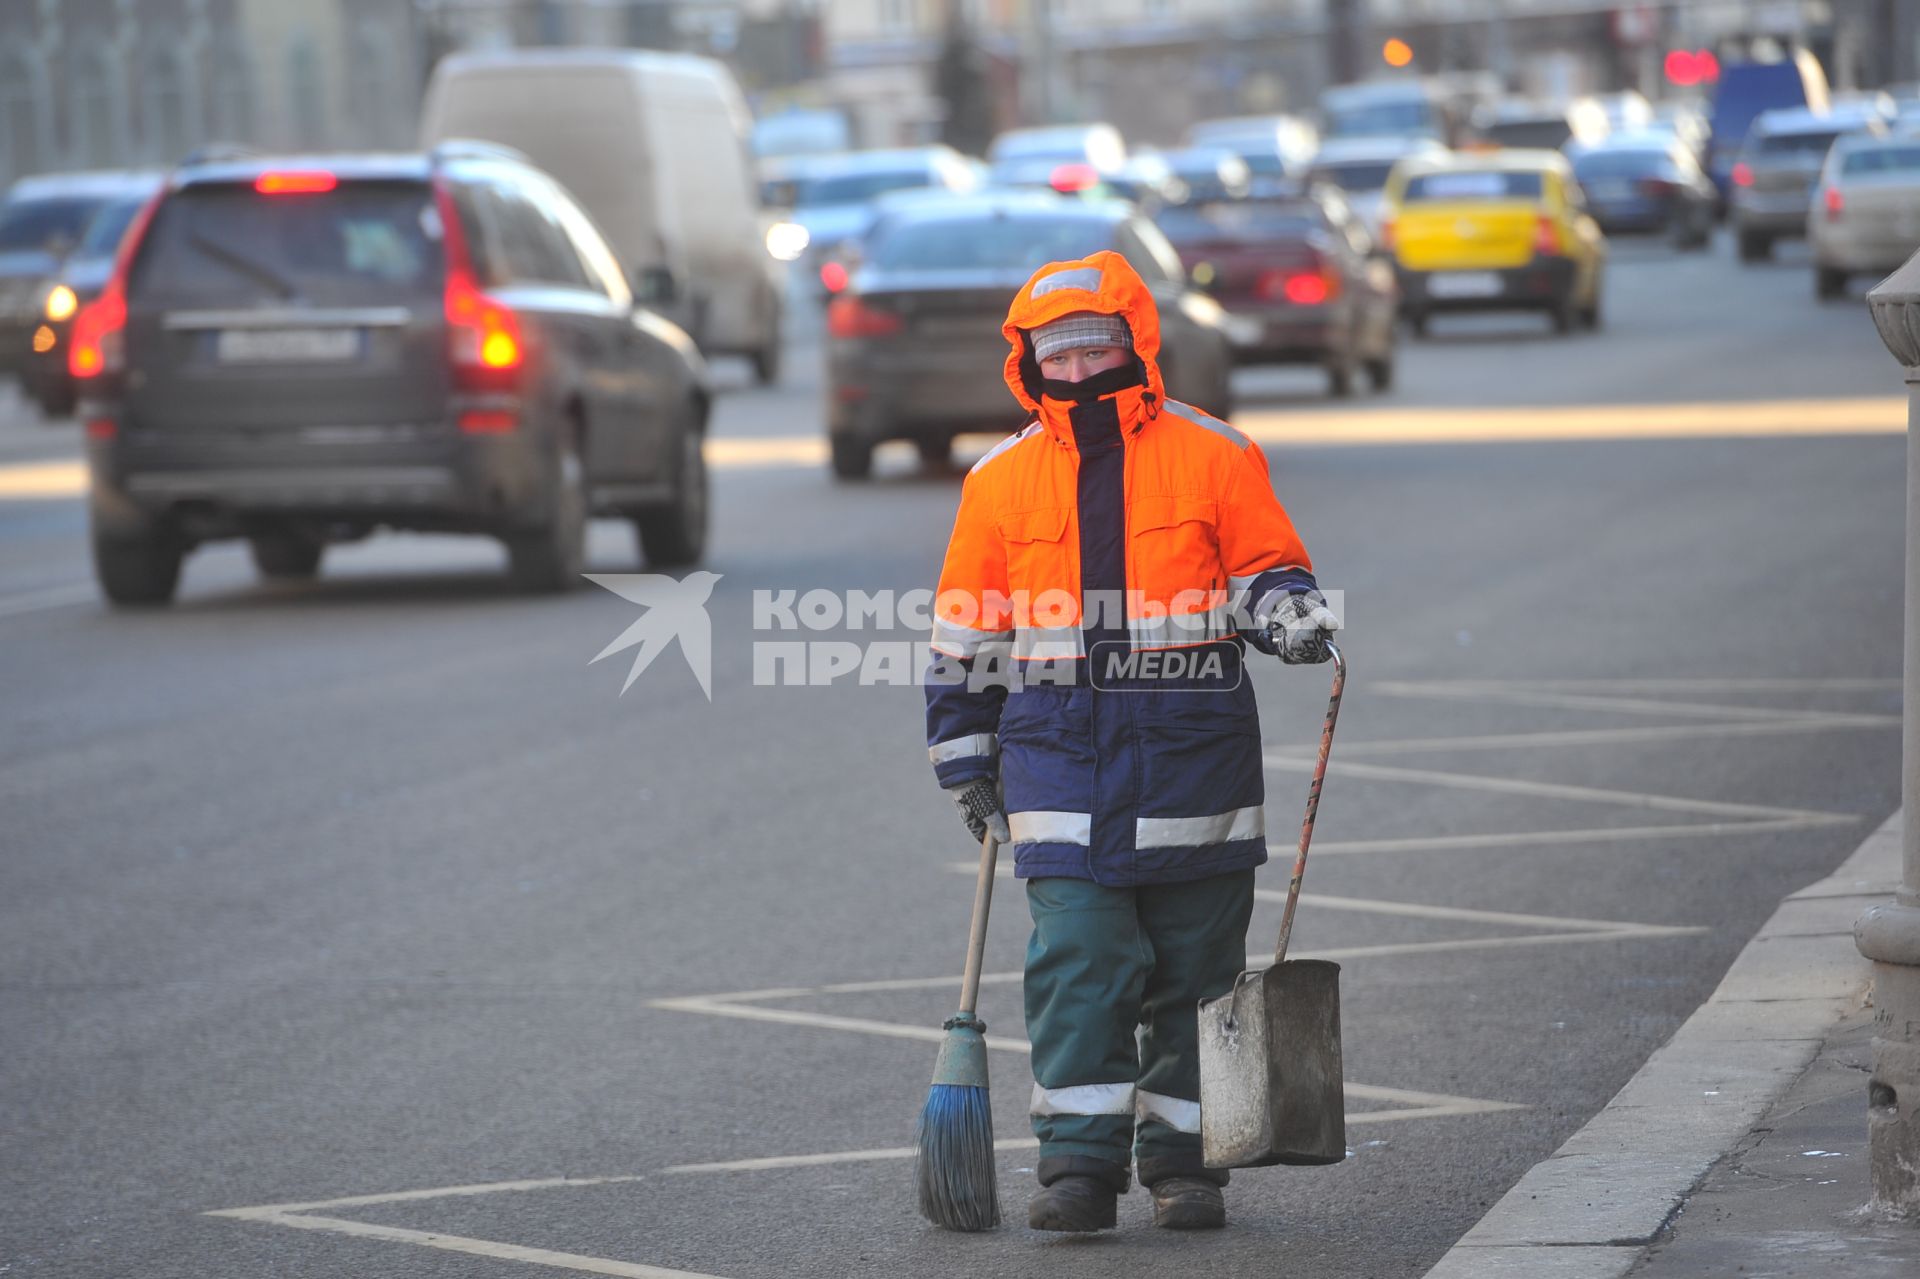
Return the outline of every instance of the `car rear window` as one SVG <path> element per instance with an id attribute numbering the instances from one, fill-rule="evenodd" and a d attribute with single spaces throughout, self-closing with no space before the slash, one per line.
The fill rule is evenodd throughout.
<path id="1" fill-rule="evenodd" d="M 1754 140 L 1755 154 L 1770 156 L 1801 155 L 1806 156 L 1824 155 L 1839 135 L 1839 131 L 1815 131 L 1759 135 Z"/>
<path id="2" fill-rule="evenodd" d="M 994 270 L 1029 271 L 1048 262 L 1076 259 L 1113 246 L 1113 223 L 1086 218 L 990 217 L 916 220 L 883 226 L 877 233 L 868 259 L 876 268 L 916 270 Z"/>
<path id="3" fill-rule="evenodd" d="M 1164 211 L 1155 222 L 1175 244 L 1215 243 L 1250 244 L 1281 240 L 1297 240 L 1325 227 L 1321 208 L 1309 201 L 1288 201 L 1242 200 L 1181 207 Z"/>
<path id="4" fill-rule="evenodd" d="M 1310 181 L 1324 181 L 1350 192 L 1369 192 L 1383 189 L 1393 168 L 1393 161 L 1357 161 L 1316 166 L 1309 175 Z"/>
<path id="5" fill-rule="evenodd" d="M 48 247 L 57 237 L 76 242 L 103 201 L 97 197 L 45 197 L 11 201 L 0 212 L 0 252 L 41 250 Z"/>
<path id="6" fill-rule="evenodd" d="M 360 305 L 413 300 L 439 294 L 444 272 L 440 221 L 429 187 L 422 182 L 343 181 L 333 190 L 318 194 L 262 195 L 250 185 L 207 185 L 187 188 L 163 202 L 141 249 L 131 285 L 133 293 L 202 305 L 308 302 L 326 305 Z"/>
<path id="7" fill-rule="evenodd" d="M 1671 172 L 1674 168 L 1670 156 L 1663 152 L 1654 150 L 1610 151 L 1591 153 L 1577 157 L 1573 162 L 1576 176 L 1583 180 L 1599 177 L 1636 177 Z"/>
<path id="8" fill-rule="evenodd" d="M 75 251 L 78 256 L 107 256 L 115 252 L 121 239 L 146 201 L 146 197 L 113 201 L 99 209 L 88 225 Z"/>
<path id="9" fill-rule="evenodd" d="M 908 170 L 850 174 L 818 178 L 802 183 L 797 190 L 797 207 L 862 203 L 892 191 L 926 187 L 932 184 L 931 176 L 925 168 Z"/>
<path id="10" fill-rule="evenodd" d="M 1489 125 L 1479 131 L 1488 139 L 1503 146 L 1554 149 L 1561 147 L 1572 137 L 1572 128 L 1566 120 L 1557 119 L 1501 122 Z"/>
<path id="11" fill-rule="evenodd" d="M 1920 170 L 1920 146 L 1884 146 L 1850 152 L 1844 155 L 1841 172 L 1846 175 L 1862 175 Z"/>
<path id="12" fill-rule="evenodd" d="M 1406 201 L 1455 201 L 1535 199 L 1543 195 L 1543 175 L 1537 171 L 1512 171 L 1486 170 L 1431 173 L 1414 176 L 1408 181 L 1403 197 Z"/>

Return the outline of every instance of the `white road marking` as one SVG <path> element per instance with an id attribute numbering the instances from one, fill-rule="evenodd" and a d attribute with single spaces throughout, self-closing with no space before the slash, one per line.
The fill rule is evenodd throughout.
<path id="1" fill-rule="evenodd" d="M 1382 1101 L 1400 1100 L 1411 1097 L 1428 1098 L 1428 1102 L 1396 1110 L 1375 1110 L 1346 1114 L 1345 1123 L 1359 1125 L 1528 1109 L 1518 1104 L 1419 1093 L 1349 1084 L 1345 1090 L 1351 1095 L 1366 1095 Z M 792 1156 L 778 1156 L 671 1166 L 660 1171 L 664 1174 L 693 1175 L 759 1171 L 873 1161 L 911 1159 L 918 1153 L 915 1147 L 890 1147 Z M 997 1139 L 993 1144 L 997 1153 L 1037 1150 L 1040 1143 L 1035 1137 Z"/>
<path id="2" fill-rule="evenodd" d="M 536 1191 L 561 1188 L 586 1187 L 644 1180 L 640 1175 L 618 1175 L 603 1177 L 579 1178 L 549 1178 L 476 1184 L 351 1196 L 308 1202 L 268 1204 L 251 1207 L 210 1211 L 204 1215 L 249 1219 L 294 1213 L 446 1198 Z"/>
<path id="3" fill-rule="evenodd" d="M 1729 720 L 1818 720 L 1834 718 L 1837 712 L 1645 699 L 1545 691 L 1523 686 L 1474 685 L 1465 687 L 1455 684 L 1384 681 L 1373 690 L 1387 695 L 1482 702 L 1491 701 L 1542 708 L 1574 709 L 1626 714 L 1668 715 Z"/>
<path id="4" fill-rule="evenodd" d="M 291 1213 L 257 1215 L 249 1219 L 276 1225 L 409 1244 L 506 1261 L 514 1261 L 574 1271 L 634 1279 L 721 1279 L 712 1275 L 466 1237 L 348 1220 Z M 234 1216 L 239 1214 L 229 1211 L 206 1214 Z"/>
<path id="5" fill-rule="evenodd" d="M 1422 750 L 1483 751 L 1528 748 L 1635 744 L 1877 728 L 1896 728 L 1902 723 L 1898 716 L 1836 715 L 1816 719 L 1789 721 L 1759 721 L 1730 724 L 1699 724 L 1576 730 L 1559 730 L 1466 736 L 1392 739 L 1340 743 L 1339 752 L 1343 758 Z"/>
<path id="6" fill-rule="evenodd" d="M 1856 815 L 1804 809 L 1697 799 L 1646 792 L 1630 791 L 1364 763 L 1341 763 L 1337 749 L 1328 771 L 1369 779 L 1400 781 L 1543 798 L 1602 802 L 1632 808 L 1719 816 L 1769 818 L 1792 818 L 1816 824 L 1849 824 L 1859 820 Z M 1312 772 L 1316 762 L 1281 751 L 1268 751 L 1264 759 L 1269 768 Z"/>
<path id="7" fill-rule="evenodd" d="M 100 599 L 98 589 L 92 582 L 67 584 L 0 598 L 0 616 L 9 616 L 70 606 Z"/>
<path id="8" fill-rule="evenodd" d="M 1682 825 L 1582 828 L 1463 835 L 1315 841 L 1312 850 L 1314 856 L 1398 852 L 1417 852 L 1528 846 L 1551 846 L 1745 835 L 1830 826 L 1857 819 L 1842 816 L 1822 819 L 1794 818 L 1740 822 L 1708 822 Z M 1275 855 L 1292 856 L 1294 849 L 1273 845 Z"/>

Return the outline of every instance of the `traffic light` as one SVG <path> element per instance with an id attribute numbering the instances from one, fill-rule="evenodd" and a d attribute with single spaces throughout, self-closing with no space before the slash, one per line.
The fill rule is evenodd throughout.
<path id="1" fill-rule="evenodd" d="M 1719 76 L 1719 62 L 1711 49 L 1688 50 L 1677 49 L 1667 52 L 1664 61 L 1664 72 L 1669 82 L 1680 87 L 1689 87 L 1716 82 Z"/>

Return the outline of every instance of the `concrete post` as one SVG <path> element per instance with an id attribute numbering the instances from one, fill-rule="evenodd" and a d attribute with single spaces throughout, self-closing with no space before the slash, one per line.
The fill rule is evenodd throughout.
<path id="1" fill-rule="evenodd" d="M 1875 1204 L 1889 1209 L 1920 1210 L 1920 448 L 1915 448 L 1915 428 L 1920 425 L 1920 252 L 1867 295 L 1872 317 L 1884 342 L 1904 370 L 1910 401 L 1907 471 L 1902 794 L 1903 810 L 1903 879 L 1893 901 L 1869 908 L 1855 925 L 1856 947 L 1873 963 L 1875 1026 L 1869 1096 L 1870 1157 Z"/>

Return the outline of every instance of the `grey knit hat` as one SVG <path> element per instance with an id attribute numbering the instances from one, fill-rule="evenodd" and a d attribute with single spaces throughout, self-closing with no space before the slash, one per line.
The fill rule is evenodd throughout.
<path id="1" fill-rule="evenodd" d="M 1036 360 L 1044 360 L 1054 354 L 1077 347 L 1106 346 L 1130 351 L 1132 347 L 1130 328 L 1121 316 L 1079 311 L 1030 330 Z"/>

